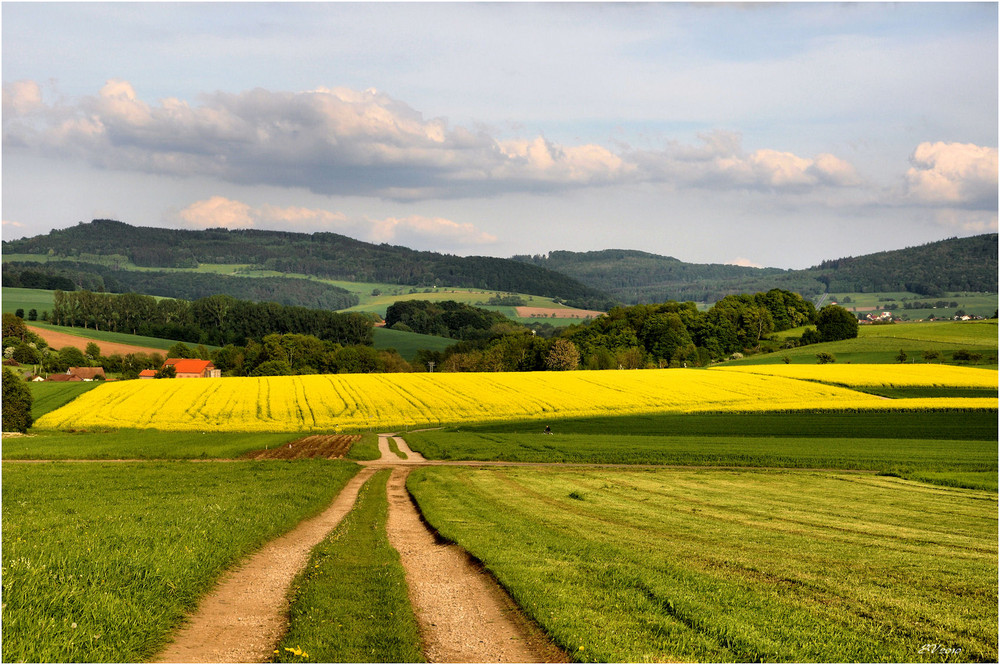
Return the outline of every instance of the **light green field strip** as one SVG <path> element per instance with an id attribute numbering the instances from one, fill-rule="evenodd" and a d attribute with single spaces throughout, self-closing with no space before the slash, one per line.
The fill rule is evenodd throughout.
<path id="1" fill-rule="evenodd" d="M 895 478 L 810 472 L 646 471 L 594 471 L 542 469 L 473 469 L 433 467 L 414 471 L 408 484 L 427 520 L 447 538 L 457 542 L 486 564 L 519 603 L 562 647 L 581 660 L 594 662 L 705 661 L 728 662 L 846 662 L 995 661 L 997 657 L 997 510 L 995 493 L 937 488 Z M 925 643 L 961 650 L 955 658 L 920 652 Z"/>

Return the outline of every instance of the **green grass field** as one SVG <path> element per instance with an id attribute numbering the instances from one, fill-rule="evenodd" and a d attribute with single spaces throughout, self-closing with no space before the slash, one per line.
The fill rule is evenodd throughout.
<path id="1" fill-rule="evenodd" d="M 951 357 L 955 351 L 966 350 L 983 354 L 982 367 L 997 369 L 998 330 L 997 319 L 988 321 L 907 323 L 884 325 L 860 325 L 858 338 L 781 350 L 773 353 L 749 356 L 739 360 L 727 361 L 727 364 L 776 364 L 784 362 L 785 356 L 794 364 L 816 364 L 816 354 L 823 352 L 832 353 L 838 362 L 887 364 L 896 363 L 901 349 L 909 356 L 908 362 L 924 362 L 922 355 L 924 351 L 940 351 L 943 357 L 938 362 L 957 364 Z M 776 334 L 778 338 L 801 336 L 803 328 Z"/>
<path id="2" fill-rule="evenodd" d="M 329 536 L 315 548 L 304 572 L 297 577 L 291 593 L 290 627 L 278 647 L 275 660 L 279 662 L 380 663 L 424 662 L 417 623 L 408 599 L 405 575 L 398 554 L 389 543 L 386 533 L 387 510 L 386 483 L 390 471 L 377 472 L 363 487 L 355 507 Z"/>
<path id="3" fill-rule="evenodd" d="M 32 407 L 32 417 L 35 419 L 68 403 L 80 395 L 103 384 L 96 381 L 88 382 L 31 382 L 27 384 L 33 398 Z"/>
<path id="4" fill-rule="evenodd" d="M 610 470 L 428 467 L 414 470 L 407 485 L 427 519 L 444 537 L 465 546 L 507 588 L 521 607 L 575 660 L 593 662 L 704 661 L 725 662 L 848 662 L 995 661 L 997 657 L 997 514 L 995 493 L 936 488 L 894 478 L 858 474 L 776 471 Z M 925 652 L 928 643 L 961 650 L 955 655 Z"/>
<path id="5" fill-rule="evenodd" d="M 220 574 L 250 552 L 321 510 L 357 471 L 355 464 L 333 461 L 308 461 L 281 463 L 199 463 L 182 462 L 3 464 L 2 507 L 3 612 L 2 639 L 5 662 L 142 662 L 152 656 Z"/>
<path id="6" fill-rule="evenodd" d="M 925 296 L 909 292 L 882 292 L 880 293 L 841 293 L 833 294 L 827 298 L 826 303 L 835 302 L 852 311 L 856 310 L 860 313 L 867 313 L 877 307 L 898 306 L 893 312 L 895 315 L 912 320 L 918 319 L 952 317 L 957 310 L 964 310 L 966 314 L 990 317 L 998 310 L 998 293 L 962 292 L 950 292 L 943 296 Z M 931 302 L 944 301 L 957 303 L 957 307 L 951 307 L 912 309 L 903 309 L 904 304 L 908 301 Z M 850 302 L 844 302 L 845 298 L 849 298 Z"/>
<path id="7" fill-rule="evenodd" d="M 127 459 L 158 460 L 167 459 L 232 459 L 251 451 L 279 446 L 301 436 L 293 433 L 238 433 L 164 432 L 153 430 L 121 430 L 102 432 L 39 432 L 24 436 L 4 438 L 2 452 L 4 460 L 46 459 L 53 460 L 91 459 L 96 460 Z"/>
<path id="8" fill-rule="evenodd" d="M 419 350 L 442 351 L 452 345 L 456 344 L 459 340 L 435 336 L 395 330 L 377 326 L 374 330 L 374 347 L 379 350 L 392 348 L 399 352 L 407 361 L 412 361 Z"/>

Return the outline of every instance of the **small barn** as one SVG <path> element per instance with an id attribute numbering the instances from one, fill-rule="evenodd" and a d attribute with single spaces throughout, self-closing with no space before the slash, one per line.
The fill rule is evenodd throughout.
<path id="1" fill-rule="evenodd" d="M 174 366 L 176 378 L 217 378 L 221 376 L 221 370 L 217 369 L 212 362 L 208 360 L 167 358 L 163 367 Z"/>

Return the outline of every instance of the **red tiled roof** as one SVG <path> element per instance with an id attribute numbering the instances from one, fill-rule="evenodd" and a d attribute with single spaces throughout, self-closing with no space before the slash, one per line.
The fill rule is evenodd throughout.
<path id="1" fill-rule="evenodd" d="M 170 358 L 165 361 L 164 366 L 173 365 L 177 373 L 183 373 L 200 374 L 210 367 L 215 368 L 210 360 L 188 359 L 182 359 Z"/>
<path id="2" fill-rule="evenodd" d="M 98 376 L 105 377 L 105 373 L 103 367 L 70 367 L 67 373 L 71 375 L 78 376 L 82 379 L 92 379 Z"/>
<path id="3" fill-rule="evenodd" d="M 142 370 L 139 374 L 140 377 L 143 377 L 148 376 L 153 377 L 157 374 L 156 370 L 148 369 L 144 370 Z"/>

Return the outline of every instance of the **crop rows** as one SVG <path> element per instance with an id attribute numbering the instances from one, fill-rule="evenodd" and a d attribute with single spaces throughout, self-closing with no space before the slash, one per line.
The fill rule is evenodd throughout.
<path id="1" fill-rule="evenodd" d="M 158 380 L 109 383 L 38 419 L 37 429 L 150 428 L 172 431 L 265 431 L 358 430 L 563 417 L 705 412 L 868 411 L 900 410 L 995 409 L 998 401 L 990 398 L 923 398 L 890 400 L 815 381 L 824 375 L 817 369 L 812 381 L 741 371 L 667 370 L 586 372 L 328 375 L 192 380 Z M 954 368 L 925 366 L 921 371 L 939 371 L 946 381 Z M 908 367 L 881 368 L 885 374 L 907 376 Z M 980 371 L 982 375 L 996 381 L 997 372 Z M 830 374 L 830 382 L 844 382 L 839 374 Z"/>

